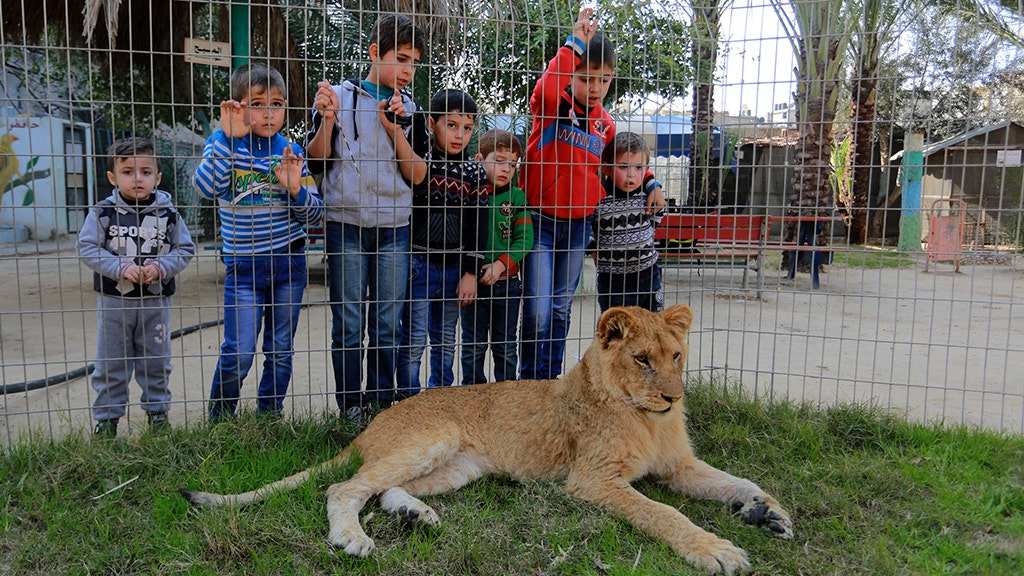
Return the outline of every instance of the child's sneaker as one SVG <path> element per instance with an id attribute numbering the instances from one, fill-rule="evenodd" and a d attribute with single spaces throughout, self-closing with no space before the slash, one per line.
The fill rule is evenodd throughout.
<path id="1" fill-rule="evenodd" d="M 118 419 L 110 419 L 106 420 L 98 420 L 93 432 L 94 437 L 99 438 L 115 438 L 117 433 Z"/>
<path id="2" fill-rule="evenodd" d="M 171 426 L 167 416 L 166 412 L 147 412 L 147 418 L 151 433 L 156 434 L 165 434 L 170 432 Z"/>

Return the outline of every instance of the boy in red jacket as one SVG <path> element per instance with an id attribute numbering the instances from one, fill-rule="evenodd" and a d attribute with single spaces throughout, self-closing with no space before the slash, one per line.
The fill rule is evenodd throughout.
<path id="1" fill-rule="evenodd" d="M 589 237 L 591 215 L 604 193 L 599 173 L 602 151 L 615 135 L 614 121 L 602 105 L 613 80 L 616 61 L 614 48 L 606 36 L 598 31 L 593 8 L 584 8 L 580 12 L 571 35 L 557 53 L 536 85 L 530 101 L 533 123 L 527 144 L 526 162 L 521 175 L 521 183 L 533 213 L 535 248 L 523 260 L 524 297 L 519 379 L 539 379 L 556 378 L 561 374 L 573 295 L 579 281 Z M 659 188 L 651 199 L 656 206 L 665 204 Z"/>

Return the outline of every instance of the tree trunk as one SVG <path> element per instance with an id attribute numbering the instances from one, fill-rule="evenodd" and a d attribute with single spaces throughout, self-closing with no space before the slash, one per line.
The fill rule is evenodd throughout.
<path id="1" fill-rule="evenodd" d="M 799 125 L 800 134 L 795 153 L 795 165 L 791 190 L 787 200 L 786 216 L 829 216 L 835 204 L 829 180 L 831 170 L 831 148 L 835 115 L 833 95 L 838 88 L 837 80 L 825 77 L 826 63 L 822 62 L 816 68 L 818 77 L 809 77 L 804 66 L 798 72 L 798 88 L 795 98 L 796 107 L 801 114 Z M 830 63 L 837 57 L 839 45 L 837 41 L 825 35 L 814 35 L 807 42 L 801 53 L 801 60 L 806 62 L 807 52 L 818 55 L 821 42 L 828 42 L 826 57 Z M 826 224 L 817 230 L 816 245 L 826 246 L 831 227 Z M 799 230 L 799 224 L 791 222 L 785 228 L 784 235 L 785 241 L 795 241 Z M 790 253 L 784 253 L 783 266 L 788 268 Z"/>
<path id="2" fill-rule="evenodd" d="M 876 58 L 862 64 L 852 89 L 851 116 L 854 121 L 853 140 L 850 152 L 849 164 L 852 171 L 852 181 L 849 198 L 840 198 L 840 203 L 843 207 L 843 214 L 849 230 L 851 243 L 867 243 L 868 211 L 870 204 L 873 150 L 876 141 L 874 136 L 876 78 L 879 64 Z"/>
<path id="3" fill-rule="evenodd" d="M 717 177 L 712 177 L 713 148 L 714 102 L 714 75 L 717 64 L 719 33 L 719 0 L 705 0 L 702 6 L 694 5 L 693 63 L 695 74 L 695 82 L 692 103 L 693 110 L 690 149 L 691 196 L 689 204 L 696 207 L 709 208 L 717 206 L 720 187 Z"/>

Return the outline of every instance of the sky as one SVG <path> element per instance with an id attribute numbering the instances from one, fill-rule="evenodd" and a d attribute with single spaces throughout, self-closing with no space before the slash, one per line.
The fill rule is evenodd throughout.
<path id="1" fill-rule="evenodd" d="M 723 110 L 731 114 L 739 114 L 744 107 L 757 116 L 766 116 L 775 104 L 789 103 L 795 90 L 795 76 L 793 71 L 796 63 L 791 45 L 775 12 L 768 0 L 734 0 L 732 8 L 723 14 L 722 28 L 723 32 L 719 60 L 722 81 L 715 86 L 715 110 Z"/>
<path id="2" fill-rule="evenodd" d="M 716 112 L 724 111 L 731 115 L 739 115 L 748 109 L 755 116 L 766 117 L 775 104 L 789 104 L 795 89 L 795 60 L 792 47 L 769 0 L 733 0 L 731 7 L 723 12 L 717 76 L 721 79 L 716 84 L 714 96 Z M 648 95 L 649 100 L 640 108 L 647 114 L 688 114 L 692 106 L 692 96 L 688 93 L 685 97 L 673 99 L 669 104 L 655 95 Z M 682 0 L 665 1 L 666 10 L 674 14 L 684 9 L 678 5 L 687 3 Z M 687 7 L 687 15 L 679 14 L 680 18 L 689 19 Z"/>

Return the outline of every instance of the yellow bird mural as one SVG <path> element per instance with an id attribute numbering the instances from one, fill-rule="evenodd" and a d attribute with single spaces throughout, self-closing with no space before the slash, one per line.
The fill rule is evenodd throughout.
<path id="1" fill-rule="evenodd" d="M 12 143 L 19 139 L 10 133 L 5 133 L 0 138 L 0 193 L 6 192 L 11 180 L 20 175 L 18 158 L 14 153 Z"/>

